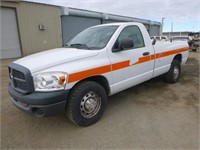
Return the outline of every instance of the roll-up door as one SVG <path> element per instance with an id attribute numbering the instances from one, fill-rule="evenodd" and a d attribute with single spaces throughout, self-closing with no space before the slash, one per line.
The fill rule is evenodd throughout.
<path id="1" fill-rule="evenodd" d="M 95 18 L 84 17 L 72 16 L 63 16 L 61 17 L 62 25 L 62 34 L 63 44 L 69 40 L 77 34 L 83 30 L 87 28 L 92 26 L 101 24 L 101 19 Z"/>
<path id="2" fill-rule="evenodd" d="M 15 9 L 10 8 L 6 8 L 0 7 L 1 20 L 0 39 L 1 42 L 0 47 L 0 59 L 10 58 L 21 57 L 21 51 L 19 39 L 17 23 L 16 14 Z"/>

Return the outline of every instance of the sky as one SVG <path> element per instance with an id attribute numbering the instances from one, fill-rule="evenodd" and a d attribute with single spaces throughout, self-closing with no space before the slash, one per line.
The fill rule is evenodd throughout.
<path id="1" fill-rule="evenodd" d="M 68 7 L 83 9 L 95 11 L 106 13 L 114 14 L 139 18 L 155 21 L 162 22 L 162 17 L 164 21 L 163 30 L 165 32 L 175 31 L 180 32 L 185 31 L 196 32 L 200 31 L 200 0 L 26 0 L 31 1 L 56 5 Z"/>

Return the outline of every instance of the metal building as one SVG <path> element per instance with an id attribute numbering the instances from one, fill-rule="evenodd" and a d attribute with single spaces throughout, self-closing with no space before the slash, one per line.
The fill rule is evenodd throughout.
<path id="1" fill-rule="evenodd" d="M 168 37 L 169 38 L 173 36 L 188 36 L 190 32 L 191 33 L 192 32 L 186 31 L 182 32 L 163 32 L 163 35 Z"/>
<path id="2" fill-rule="evenodd" d="M 0 59 L 10 58 L 21 57 L 42 51 L 58 47 L 60 47 L 75 35 L 86 28 L 95 25 L 114 22 L 128 22 L 132 21 L 136 22 L 140 22 L 144 24 L 152 37 L 154 35 L 159 35 L 161 23 L 153 21 L 136 18 L 103 13 L 67 7 L 57 6 L 32 2 L 28 2 L 19 0 L 10 0 L 8 1 L 1 1 L 1 5 L 0 9 L 1 19 L 0 42 L 1 40 L 0 49 Z"/>
<path id="3" fill-rule="evenodd" d="M 27 2 L 21 1 L 12 1 L 14 2 L 3 1 L 0 8 L 1 18 L 1 28 L 0 32 L 1 36 L 0 54 L 0 59 L 20 57 L 45 50 L 61 46 L 62 44 L 61 29 L 60 10 L 58 6 L 47 5 Z"/>
<path id="4" fill-rule="evenodd" d="M 159 35 L 161 24 L 160 22 L 156 22 L 154 21 L 136 18 L 123 16 L 116 15 L 112 14 L 108 14 L 99 12 L 90 11 L 86 10 L 78 9 L 67 7 L 61 7 L 61 17 L 62 35 L 63 43 L 64 43 L 70 39 L 75 35 L 84 29 L 94 25 L 102 24 L 106 23 L 121 22 L 139 22 L 144 24 L 148 31 L 151 37 L 152 36 Z"/>

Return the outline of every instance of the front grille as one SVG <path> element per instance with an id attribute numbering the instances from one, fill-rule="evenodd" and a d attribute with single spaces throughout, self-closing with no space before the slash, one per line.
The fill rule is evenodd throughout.
<path id="1" fill-rule="evenodd" d="M 21 79 L 25 79 L 25 75 L 21 72 L 17 70 L 13 69 L 12 71 L 14 71 L 12 73 L 14 78 L 15 77 Z"/>
<path id="2" fill-rule="evenodd" d="M 25 91 L 27 89 L 26 84 L 25 76 L 24 73 L 14 69 L 12 69 L 12 73 L 10 74 L 12 74 L 12 78 L 14 85 L 15 88 L 17 88 L 21 89 Z"/>
<path id="3" fill-rule="evenodd" d="M 9 72 L 12 86 L 18 91 L 25 94 L 30 93 L 34 91 L 33 81 L 30 71 L 26 68 L 20 65 L 12 63 L 12 64 L 9 65 Z"/>
<path id="4" fill-rule="evenodd" d="M 20 81 L 15 78 L 13 79 L 14 85 L 15 87 L 21 89 L 25 91 L 27 89 L 26 84 L 26 82 L 24 81 Z"/>

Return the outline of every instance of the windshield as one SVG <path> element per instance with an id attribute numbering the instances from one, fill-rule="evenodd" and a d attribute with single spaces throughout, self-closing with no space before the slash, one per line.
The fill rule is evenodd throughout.
<path id="1" fill-rule="evenodd" d="M 77 35 L 64 45 L 66 46 L 64 47 L 74 47 L 80 49 L 101 49 L 105 47 L 112 36 L 118 27 L 119 26 L 99 26 L 91 28 L 90 28 L 83 31 Z"/>

